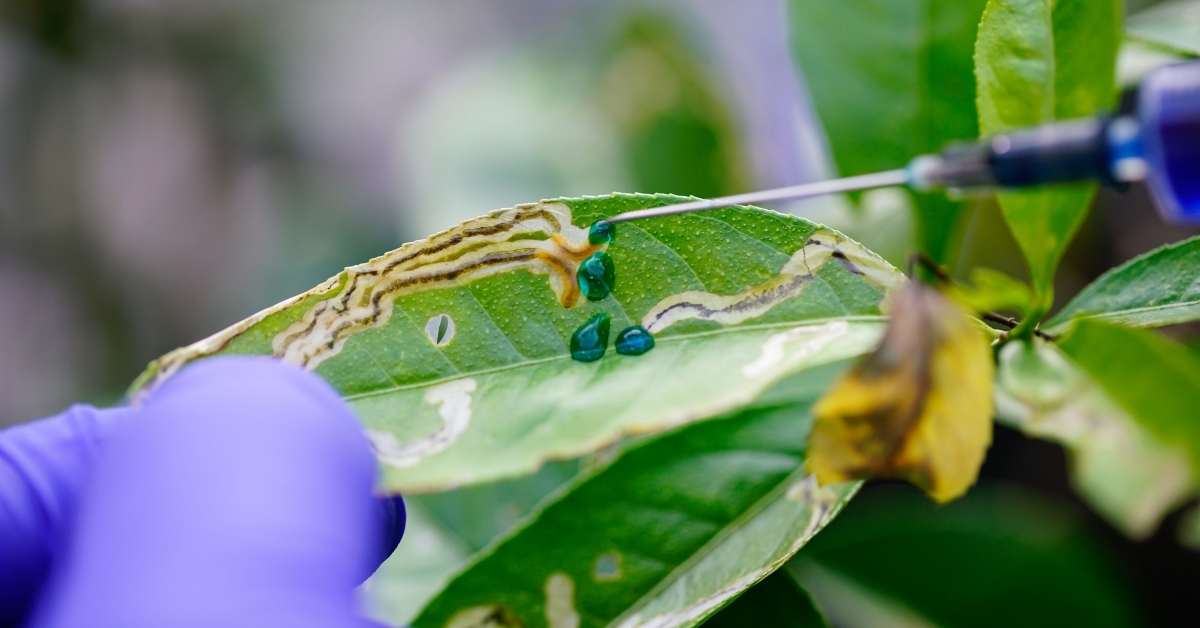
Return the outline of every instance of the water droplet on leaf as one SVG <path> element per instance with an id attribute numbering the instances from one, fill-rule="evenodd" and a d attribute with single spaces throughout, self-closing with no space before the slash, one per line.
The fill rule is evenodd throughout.
<path id="1" fill-rule="evenodd" d="M 612 259 L 606 252 L 601 251 L 591 255 L 580 264 L 577 270 L 577 282 L 582 293 L 589 301 L 597 301 L 602 300 L 610 294 L 615 284 L 615 269 Z"/>
<path id="2" fill-rule="evenodd" d="M 612 242 L 615 237 L 615 225 L 605 220 L 597 220 L 589 227 L 588 238 L 590 243 L 594 245 L 607 244 Z"/>
<path id="3" fill-rule="evenodd" d="M 640 355 L 649 351 L 656 345 L 653 337 L 644 327 L 637 325 L 622 330 L 618 335 L 616 341 L 616 349 L 618 353 L 625 355 Z"/>
<path id="4" fill-rule="evenodd" d="M 610 328 L 610 318 L 607 313 L 601 312 L 591 317 L 572 334 L 570 345 L 571 357 L 577 361 L 588 362 L 600 359 L 605 354 Z"/>

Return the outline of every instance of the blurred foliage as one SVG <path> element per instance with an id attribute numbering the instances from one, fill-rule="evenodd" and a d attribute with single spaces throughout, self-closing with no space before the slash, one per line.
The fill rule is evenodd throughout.
<path id="1" fill-rule="evenodd" d="M 1163 517 L 1193 493 L 1194 479 L 1185 452 L 1156 436 L 1113 402 L 1101 385 L 1079 369 L 1056 347 L 1039 339 L 1009 344 L 1000 350 L 998 376 L 998 420 L 1015 427 L 1032 436 L 1058 442 L 1068 449 L 1072 484 L 1097 512 L 1126 534 L 1141 540 L 1154 533 Z"/>
<path id="2" fill-rule="evenodd" d="M 1141 42 L 1155 46 L 1165 48 L 1174 53 L 1200 57 L 1200 0 L 1172 0 L 1149 7 L 1130 16 L 1128 27 L 1129 36 Z"/>
<path id="3" fill-rule="evenodd" d="M 436 3 L 341 2 L 133 2 L 122 0 L 12 0 L 0 11 L 0 290 L 28 297 L 0 302 L 0 325 L 26 332 L 0 338 L 0 425 L 55 411 L 77 396 L 108 403 L 148 359 L 311 285 L 334 271 L 488 209 L 543 197 L 628 190 L 715 195 L 762 185 L 746 157 L 764 152 L 747 137 L 720 49 L 762 46 L 757 37 L 697 20 L 702 3 L 467 2 L 451 10 Z M 797 604 L 791 620 L 809 611 L 793 577 L 798 575 L 837 626 L 935 622 L 947 625 L 1138 624 L 1136 593 L 1158 623 L 1191 624 L 1186 587 L 1200 574 L 1174 538 L 1200 546 L 1200 511 L 1193 504 L 1172 529 L 1155 533 L 1159 522 L 1194 493 L 1191 469 L 1134 423 L 1139 408 L 1175 406 L 1175 419 L 1193 414 L 1188 382 L 1166 391 L 1152 380 L 1134 397 L 1120 394 L 1137 351 L 1056 363 L 1043 373 L 1045 353 L 1013 342 L 1000 357 L 1001 408 L 1012 425 L 1066 444 L 1077 489 L 1111 525 L 1147 541 L 1139 545 L 1115 536 L 1098 518 L 1076 521 L 1037 499 L 986 490 L 995 480 L 985 467 L 982 491 L 941 510 L 908 497 L 866 495 L 791 566 L 735 601 L 711 621 L 745 625 L 763 605 Z M 971 48 L 983 2 L 790 1 L 795 51 L 839 172 L 849 174 L 899 166 L 913 155 L 977 135 Z M 968 301 L 1024 315 L 1028 289 L 998 275 L 970 273 L 978 265 L 1020 275 L 1023 259 L 992 198 L 954 200 L 883 189 L 851 199 L 820 199 L 794 210 L 841 228 L 900 264 L 916 242 L 977 288 Z M 411 618 L 467 561 L 519 522 L 576 472 L 570 462 L 528 478 L 414 499 L 408 537 L 369 588 L 382 618 Z M 1195 231 L 1163 226 L 1137 188 L 1126 194 L 1102 193 L 1090 219 L 1081 202 L 1062 205 L 1064 219 L 1018 238 L 1030 255 L 1044 300 L 1059 257 L 1056 291 L 1065 297 L 1111 265 Z M 1195 0 L 1128 0 L 1130 37 L 1121 47 L 1121 85 L 1162 63 L 1195 54 Z M 1058 74 L 1068 79 L 1106 72 L 1118 32 L 1110 23 L 1064 33 L 1054 14 L 1104 4 L 1062 1 L 1047 21 L 1014 19 L 998 26 L 1039 40 L 1056 39 Z M 1061 491 L 1067 474 L 1056 452 L 1024 442 L 1007 451 L 1037 490 Z M 1139 270 L 1125 283 L 1100 282 L 1053 320 L 1058 333 L 1076 311 L 1115 315 L 1117 303 L 1151 280 Z M 1179 280 L 1194 275 L 1193 265 L 1148 268 Z M 1114 573 L 1114 552 L 1141 581 L 1135 586 Z M 1093 103 L 1108 104 L 1103 75 L 1088 90 Z M 752 15 L 771 4 L 747 1 L 732 9 Z M 789 148 L 803 138 L 780 133 L 770 139 Z M 1188 339 L 1195 327 L 1175 325 L 1167 334 Z M 1034 90 L 1013 107 L 1047 101 Z M 781 97 L 766 90 L 748 97 L 764 101 Z"/>
<path id="4" fill-rule="evenodd" d="M 717 88 L 696 59 L 692 48 L 673 24 L 660 16 L 634 15 L 622 27 L 604 61 L 598 97 L 606 114 L 619 131 L 622 140 L 624 161 L 628 166 L 635 190 L 643 192 L 666 192 L 704 197 L 713 197 L 746 190 L 747 180 L 727 104 L 718 98 Z"/>
<path id="5" fill-rule="evenodd" d="M 827 625 L 810 596 L 785 569 L 771 574 L 765 580 L 743 594 L 703 624 L 708 628 L 743 628 L 749 626 L 771 626 L 777 628 L 820 628 Z"/>
<path id="6" fill-rule="evenodd" d="M 901 168 L 914 156 L 938 151 L 951 141 L 969 141 L 977 135 L 971 53 L 984 0 L 925 0 L 899 3 L 882 0 L 791 0 L 792 46 L 829 139 L 830 148 L 842 176 Z M 917 246 L 938 261 L 949 261 L 956 252 L 962 226 L 963 204 L 948 200 L 943 194 L 915 194 Z"/>
<path id="7" fill-rule="evenodd" d="M 980 133 L 991 135 L 1054 121 L 1079 118 L 1107 110 L 1115 101 L 1114 81 L 1116 57 L 1121 37 L 1122 4 L 1120 0 L 1066 0 L 1050 4 L 1035 0 L 989 0 L 980 25 L 975 51 Z M 1071 185 L 1001 193 L 998 198 L 1009 226 L 1028 260 L 1031 277 L 1038 299 L 1028 319 L 1040 319 L 1052 305 L 1054 273 L 1063 253 L 1089 210 L 1096 185 Z"/>
<path id="8" fill-rule="evenodd" d="M 938 507 L 909 491 L 880 487 L 866 492 L 848 506 L 844 513 L 788 566 L 834 624 L 849 627 L 890 625 L 991 626 L 1139 626 L 1138 611 L 1117 563 L 1104 555 L 1096 539 L 1087 534 L 1079 521 L 1052 502 L 1009 489 L 979 489 L 954 504 Z"/>

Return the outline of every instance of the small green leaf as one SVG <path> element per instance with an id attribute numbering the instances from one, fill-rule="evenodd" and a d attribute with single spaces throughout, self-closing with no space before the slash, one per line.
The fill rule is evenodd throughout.
<path id="1" fill-rule="evenodd" d="M 621 211 L 669 203 L 680 196 L 619 195 L 546 201 L 497 211 L 356 265 L 309 291 L 156 361 L 138 382 L 139 387 L 155 385 L 191 361 L 215 355 L 268 354 L 315 371 L 345 397 L 367 429 L 382 463 L 384 488 L 409 494 L 433 492 L 530 473 L 548 460 L 577 457 L 607 446 L 627 434 L 652 433 L 735 411 L 759 398 L 773 383 L 814 366 L 867 352 L 883 329 L 878 305 L 887 289 L 903 279 L 895 269 L 843 235 L 798 218 L 759 209 L 735 208 L 621 224 L 612 243 L 590 244 L 587 226 Z M 654 350 L 630 357 L 611 350 L 591 363 L 571 359 L 571 336 L 586 321 L 603 313 L 618 331 L 639 323 L 656 337 Z M 588 301 L 580 295 L 575 273 L 579 263 L 601 249 L 609 253 L 619 280 L 604 300 Z"/>
<path id="2" fill-rule="evenodd" d="M 1120 40 L 1121 0 L 989 0 L 980 25 L 975 54 L 979 127 L 984 136 L 1054 121 L 1087 116 L 1110 106 L 1114 99 L 1115 61 Z M 1038 317 L 1050 303 L 1055 269 L 1065 249 L 1084 218 L 1095 189 L 1090 185 L 1070 185 L 1045 189 L 1000 194 L 999 200 L 1006 219 L 1029 264 L 1032 278 L 1040 300 Z"/>
<path id="3" fill-rule="evenodd" d="M 1200 237 L 1193 238 L 1164 246 L 1144 254 L 1108 271 L 1084 289 L 1046 324 L 1051 331 L 1061 331 L 1072 319 L 1093 318 L 1135 327 L 1153 327 L 1175 324 L 1200 319 L 1200 245 Z"/>
<path id="4" fill-rule="evenodd" d="M 987 268 L 979 267 L 971 270 L 969 285 L 954 285 L 947 293 L 951 298 L 976 312 L 1005 311 L 1014 311 L 1023 318 L 1033 302 L 1033 296 L 1028 285 L 1002 272 Z"/>
<path id="5" fill-rule="evenodd" d="M 808 593 L 797 583 L 790 573 L 782 570 L 776 572 L 744 593 L 704 623 L 705 628 L 744 628 L 750 626 L 769 626 L 779 628 L 824 628 L 827 624 Z"/>
<path id="6" fill-rule="evenodd" d="M 1127 33 L 1136 40 L 1162 47 L 1174 52 L 1194 56 L 1200 55 L 1200 0 L 1175 0 L 1148 7 L 1131 15 L 1128 20 Z"/>
<path id="7" fill-rule="evenodd" d="M 773 405 L 693 426 L 627 450 L 608 466 L 587 473 L 532 515 L 529 521 L 481 555 L 420 613 L 413 626 L 441 626 L 471 617 L 498 613 L 527 625 L 693 626 L 780 566 L 834 516 L 858 485 L 849 483 L 820 489 L 802 470 L 805 442 L 812 421 L 806 408 L 844 367 L 845 363 L 817 368 L 774 388 L 769 396 Z"/>
<path id="8" fill-rule="evenodd" d="M 939 150 L 949 141 L 971 139 L 977 135 L 971 56 L 978 21 L 984 5 L 984 0 L 923 0 L 899 2 L 884 0 L 791 0 L 791 45 L 829 139 L 830 147 L 841 175 L 850 175 L 902 167 L 915 155 Z M 940 195 L 917 195 L 917 226 L 920 248 L 939 261 L 947 261 L 955 250 L 964 208 Z"/>
<path id="9" fill-rule="evenodd" d="M 1064 353 L 1084 372 L 1101 387 L 1116 404 L 1148 432 L 1167 445 L 1180 448 L 1187 454 L 1194 473 L 1200 470 L 1200 421 L 1195 420 L 1200 403 L 1200 358 L 1186 348 L 1150 331 L 1123 327 L 1095 320 L 1083 319 L 1076 322 L 1059 343 Z"/>

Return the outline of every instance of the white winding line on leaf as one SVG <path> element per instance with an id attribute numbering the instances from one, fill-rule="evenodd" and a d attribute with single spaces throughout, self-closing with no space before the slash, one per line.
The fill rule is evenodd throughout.
<path id="1" fill-rule="evenodd" d="M 448 382 L 428 389 L 424 398 L 427 403 L 437 406 L 442 425 L 436 432 L 415 441 L 400 444 L 393 433 L 376 430 L 366 430 L 380 460 L 387 464 L 400 468 L 413 466 L 423 459 L 446 449 L 458 439 L 468 428 L 471 417 L 471 394 L 476 388 L 476 379 L 466 378 Z"/>
<path id="2" fill-rule="evenodd" d="M 574 599 L 574 581 L 564 572 L 555 572 L 549 576 L 545 584 L 546 603 L 544 607 L 548 626 L 552 628 L 578 628 L 580 624 L 580 616 L 575 608 Z"/>
<path id="3" fill-rule="evenodd" d="M 779 371 L 779 367 L 785 364 L 801 364 L 812 355 L 846 334 L 850 328 L 846 321 L 837 320 L 817 326 L 808 325 L 798 327 L 772 335 L 763 343 L 761 356 L 742 367 L 742 374 L 748 379 L 754 380 Z"/>
<path id="4" fill-rule="evenodd" d="M 810 235 L 805 245 L 794 253 L 774 277 L 733 295 L 723 295 L 701 291 L 687 291 L 664 298 L 643 316 L 641 323 L 649 331 L 656 334 L 677 323 L 693 319 L 714 321 L 722 325 L 735 325 L 763 315 L 775 307 L 799 295 L 816 276 L 816 272 L 831 259 L 836 260 L 852 273 L 862 276 L 866 281 L 884 290 L 891 290 L 903 283 L 903 276 L 885 261 L 859 245 L 835 232 L 821 230 Z"/>

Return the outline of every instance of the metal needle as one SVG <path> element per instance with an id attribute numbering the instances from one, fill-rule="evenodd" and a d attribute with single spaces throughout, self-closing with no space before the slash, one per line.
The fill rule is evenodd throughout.
<path id="1" fill-rule="evenodd" d="M 740 194 L 711 199 L 692 201 L 669 205 L 625 212 L 606 219 L 610 223 L 618 223 L 647 218 L 671 215 L 739 205 L 798 199 L 829 194 L 908 184 L 909 177 L 906 168 L 887 171 Z"/>

